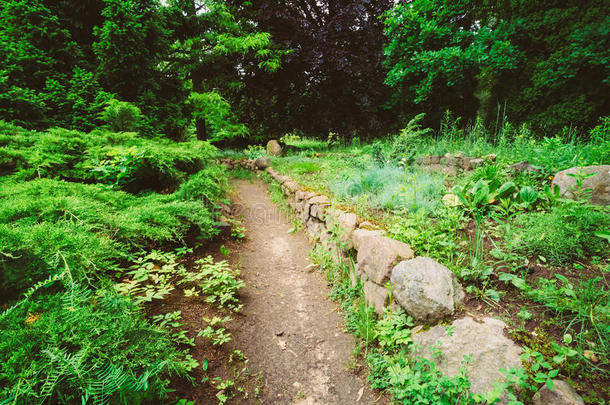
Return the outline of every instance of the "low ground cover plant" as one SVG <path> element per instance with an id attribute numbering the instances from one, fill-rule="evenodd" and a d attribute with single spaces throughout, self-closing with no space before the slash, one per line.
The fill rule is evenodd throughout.
<path id="1" fill-rule="evenodd" d="M 236 294 L 242 284 L 237 273 L 226 265 L 205 259 L 196 265 L 198 272 L 190 274 L 176 262 L 189 249 L 181 248 L 181 255 L 150 253 L 151 249 L 184 246 L 198 238 L 205 241 L 217 234 L 217 207 L 227 188 L 226 171 L 212 161 L 216 154 L 214 146 L 202 141 L 180 142 L 150 138 L 133 133 L 98 130 L 88 133 L 58 129 L 39 132 L 27 130 L 1 122 L 0 127 L 0 288 L 1 295 L 0 403 L 135 403 L 166 400 L 170 392 L 170 377 L 187 377 L 198 364 L 186 350 L 193 342 L 179 326 L 179 314 L 166 314 L 157 322 L 146 319 L 143 305 L 164 298 L 177 287 L 176 278 L 181 279 L 180 288 L 195 294 L 204 294 L 212 304 L 238 309 Z M 131 277 L 130 264 L 142 270 L 129 286 L 139 291 L 113 287 L 126 277 Z M 140 267 L 153 262 L 152 254 L 166 258 L 147 268 Z M 150 271 L 157 264 L 164 266 L 163 274 Z M 149 262 L 138 259 L 142 254 Z"/>
<path id="2" fill-rule="evenodd" d="M 585 175 L 575 174 L 574 199 L 566 199 L 552 183 L 554 173 L 571 167 L 610 163 L 608 117 L 589 132 L 589 140 L 578 140 L 568 132 L 554 137 L 537 138 L 527 126 L 514 127 L 507 123 L 494 139 L 479 124 L 469 128 L 453 124 L 448 117 L 442 133 L 434 134 L 419 127 L 416 118 L 400 135 L 366 145 L 357 143 L 330 146 L 327 152 L 313 155 L 309 152 L 290 152 L 288 157 L 274 159 L 273 166 L 306 186 L 330 196 L 338 206 L 346 205 L 359 215 L 385 228 L 392 237 L 410 244 L 418 255 L 432 257 L 452 269 L 465 285 L 472 300 L 485 302 L 484 311 L 503 317 L 514 328 L 518 341 L 542 356 L 540 361 L 550 364 L 557 374 L 571 380 L 592 404 L 608 393 L 595 383 L 608 377 L 608 290 L 607 274 L 610 258 L 607 234 L 610 227 L 608 208 L 589 204 L 590 191 L 581 185 Z M 474 170 L 453 175 L 425 172 L 414 166 L 416 156 L 443 155 L 448 152 L 477 157 L 492 153 L 497 155 L 495 163 L 489 160 Z M 366 346 L 374 340 L 375 316 L 347 285 L 335 285 L 336 271 L 327 271 L 327 275 L 335 287 L 332 295 L 355 302 L 347 311 L 348 329 L 361 338 Z M 374 383 L 392 392 L 388 371 L 407 367 L 373 352 L 370 365 L 374 376 Z M 524 160 L 530 161 L 535 170 L 522 172 L 513 170 L 508 166 Z M 416 398 L 405 396 L 405 385 L 394 393 L 395 398 Z M 534 379 L 529 383 L 532 390 L 547 381 Z"/>

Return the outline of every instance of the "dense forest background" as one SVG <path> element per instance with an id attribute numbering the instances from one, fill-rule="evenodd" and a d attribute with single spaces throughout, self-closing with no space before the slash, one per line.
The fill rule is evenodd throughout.
<path id="1" fill-rule="evenodd" d="M 446 109 L 472 123 L 478 116 L 491 130 L 506 120 L 517 123 L 528 122 L 541 135 L 556 133 L 566 126 L 586 131 L 610 110 L 610 17 L 603 11 L 604 1 L 436 0 L 391 1 L 387 0 L 290 1 L 106 0 L 27 0 L 2 2 L 0 18 L 0 118 L 33 130 L 56 126 L 87 131 L 99 125 L 104 103 L 113 98 L 137 104 L 145 118 L 142 131 L 184 140 L 195 117 L 198 137 L 218 140 L 232 137 L 258 139 L 276 137 L 295 130 L 311 136 L 327 136 L 330 130 L 344 137 L 380 137 L 402 126 L 418 113 L 426 111 L 426 124 L 437 129 Z"/>

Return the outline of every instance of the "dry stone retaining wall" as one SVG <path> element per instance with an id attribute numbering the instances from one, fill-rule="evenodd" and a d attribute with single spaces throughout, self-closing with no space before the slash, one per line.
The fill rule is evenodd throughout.
<path id="1" fill-rule="evenodd" d="M 452 315 L 463 297 L 462 288 L 451 271 L 432 259 L 420 257 L 416 258 L 410 246 L 402 242 L 389 238 L 383 230 L 377 229 L 369 222 L 361 222 L 356 214 L 332 207 L 328 197 L 305 189 L 289 177 L 282 175 L 268 166 L 265 171 L 280 184 L 290 207 L 302 223 L 311 238 L 333 252 L 338 260 L 345 257 L 350 249 L 355 251 L 357 260 L 352 280 L 354 285 L 358 278 L 361 280 L 366 300 L 379 314 L 383 313 L 388 303 L 389 293 L 388 286 L 392 285 L 399 294 L 396 301 L 415 319 L 424 322 L 435 322 Z M 225 159 L 221 162 L 231 169 L 241 167 L 253 170 L 260 168 L 260 162 L 246 159 L 240 160 Z M 405 267 L 410 270 L 405 274 Z"/>
<path id="2" fill-rule="evenodd" d="M 361 222 L 355 214 L 332 207 L 327 197 L 306 189 L 287 176 L 282 175 L 270 167 L 265 167 L 265 171 L 280 184 L 290 207 L 302 222 L 311 238 L 333 252 L 336 260 L 344 260 L 349 250 L 356 250 L 357 262 L 355 272 L 350 275 L 354 285 L 360 278 L 367 302 L 379 313 L 383 313 L 388 303 L 388 285 L 392 287 L 395 302 L 419 323 L 433 324 L 452 316 L 464 297 L 463 289 L 453 273 L 443 265 L 430 258 L 416 257 L 409 245 L 389 238 L 383 230 L 377 229 L 370 222 Z M 494 383 L 503 378 L 499 368 L 521 367 L 520 356 L 524 350 L 503 334 L 507 324 L 499 320 L 486 317 L 477 320 L 467 316 L 456 320 L 450 325 L 451 333 L 443 326 L 438 325 L 426 330 L 420 325 L 413 329 L 413 336 L 420 348 L 414 355 L 426 357 L 429 347 L 441 341 L 443 355 L 432 360 L 446 374 L 456 374 L 465 356 L 472 356 L 473 361 L 467 365 L 472 393 L 483 393 L 494 389 Z M 253 160 L 222 160 L 230 168 L 241 167 L 253 170 L 264 169 Z M 557 404 L 578 403 L 579 396 L 572 391 L 565 397 L 576 398 L 575 402 L 560 400 Z M 499 403 L 508 403 L 505 395 Z"/>

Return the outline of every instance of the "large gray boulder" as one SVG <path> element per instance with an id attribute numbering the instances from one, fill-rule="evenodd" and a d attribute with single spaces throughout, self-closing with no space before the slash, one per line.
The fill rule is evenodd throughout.
<path id="1" fill-rule="evenodd" d="M 501 368 L 508 369 L 512 367 L 518 368 L 523 367 L 520 358 L 523 350 L 511 340 L 504 336 L 505 322 L 491 318 L 484 318 L 479 322 L 470 317 L 455 320 L 449 328 L 442 326 L 435 326 L 426 331 L 411 334 L 417 347 L 412 356 L 426 358 L 434 362 L 439 369 L 444 375 L 453 376 L 457 375 L 465 356 L 472 356 L 472 361 L 466 366 L 471 384 L 470 392 L 475 393 L 484 393 L 494 388 L 494 382 L 503 381 L 504 375 L 499 371 Z M 430 347 L 436 344 L 440 342 L 440 354 L 437 358 L 429 351 Z"/>
<path id="2" fill-rule="evenodd" d="M 364 274 L 372 281 L 382 286 L 390 277 L 393 267 L 402 260 L 412 258 L 414 254 L 411 248 L 406 244 L 384 236 L 382 231 L 374 231 L 363 229 L 358 229 L 353 232 L 351 240 L 358 253 L 357 252 L 358 271 Z"/>
<path id="3" fill-rule="evenodd" d="M 282 148 L 277 140 L 272 140 L 268 141 L 266 150 L 268 155 L 271 156 L 275 157 L 283 155 L 282 154 Z"/>
<path id="4" fill-rule="evenodd" d="M 533 405 L 584 405 L 584 401 L 573 389 L 569 384 L 561 380 L 553 380 L 554 386 L 554 390 L 551 390 L 545 385 L 535 394 L 532 401 Z"/>
<path id="5" fill-rule="evenodd" d="M 573 198 L 576 185 L 577 179 L 568 174 L 575 174 L 580 172 L 588 174 L 596 173 L 592 176 L 583 180 L 583 189 L 592 189 L 590 202 L 594 204 L 603 205 L 610 205 L 610 165 L 596 165 L 598 166 L 576 167 L 558 172 L 555 176 L 552 184 L 559 186 L 562 195 Z"/>
<path id="6" fill-rule="evenodd" d="M 403 261 L 393 268 L 391 275 L 391 282 L 394 288 L 393 295 L 397 302 L 416 320 L 424 322 L 434 322 L 453 314 L 456 307 L 465 296 L 462 288 L 454 274 L 446 267 L 428 257 L 419 257 L 409 260 Z"/>

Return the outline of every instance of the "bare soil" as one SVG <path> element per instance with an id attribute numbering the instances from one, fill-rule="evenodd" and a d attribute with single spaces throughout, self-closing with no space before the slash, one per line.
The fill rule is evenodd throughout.
<path id="1" fill-rule="evenodd" d="M 172 398 L 193 400 L 198 404 L 218 404 L 217 391 L 211 383 L 198 383 L 205 377 L 236 381 L 243 392 L 239 393 L 232 389 L 234 396 L 227 404 L 359 404 L 386 403 L 385 399 L 367 385 L 364 374 L 364 366 L 351 354 L 355 344 L 354 337 L 344 330 L 344 320 L 337 305 L 327 299 L 330 291 L 322 275 L 309 268 L 308 253 L 311 245 L 303 232 L 290 233 L 292 222 L 269 198 L 266 184 L 258 180 L 234 180 L 231 207 L 233 217 L 241 220 L 246 229 L 246 238 L 240 242 L 225 236 L 207 244 L 197 250 L 191 260 L 211 254 L 217 260 L 226 259 L 219 253 L 222 245 L 230 250 L 229 262 L 240 270 L 247 287 L 240 290 L 240 301 L 244 306 L 239 314 L 222 313 L 200 298 L 185 298 L 180 294 L 174 294 L 162 303 L 149 308 L 150 313 L 164 313 L 181 310 L 182 322 L 190 337 L 195 338 L 195 347 L 185 347 L 197 361 L 204 359 L 209 363 L 207 373 L 199 367 L 193 374 L 196 385 L 184 379 L 174 379 Z M 232 342 L 214 348 L 206 338 L 196 337 L 196 333 L 207 325 L 203 317 L 232 315 L 233 320 L 226 326 L 232 335 Z M 235 349 L 240 350 L 247 358 L 243 361 L 228 361 Z"/>
<path id="2" fill-rule="evenodd" d="M 344 321 L 335 304 L 328 300 L 329 290 L 321 275 L 308 269 L 309 241 L 302 232 L 290 233 L 292 223 L 270 200 L 265 185 L 258 180 L 252 182 L 239 180 L 234 183 L 236 193 L 232 200 L 235 213 L 242 217 L 247 230 L 246 239 L 233 249 L 232 255 L 241 271 L 247 286 L 239 293 L 245 308 L 232 326 L 236 346 L 244 352 L 249 361 L 248 366 L 253 373 L 262 373 L 263 387 L 259 402 L 273 404 L 338 404 L 373 403 L 377 397 L 362 378 L 347 366 L 354 361 L 350 355 L 355 343 L 353 337 L 344 331 Z"/>

